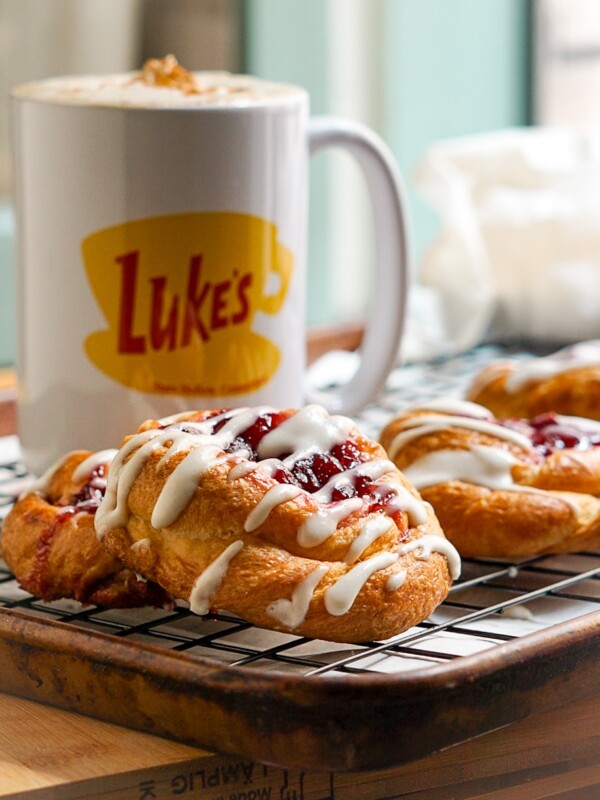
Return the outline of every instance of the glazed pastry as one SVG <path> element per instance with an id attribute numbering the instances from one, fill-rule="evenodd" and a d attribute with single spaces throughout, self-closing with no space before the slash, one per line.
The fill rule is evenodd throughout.
<path id="1" fill-rule="evenodd" d="M 504 361 L 492 362 L 477 375 L 467 394 L 467 398 L 490 409 L 494 415 L 501 418 L 514 417 L 531 418 L 548 411 L 600 420 L 600 340 L 583 342 L 566 348 L 544 358 L 532 358 L 525 361 Z"/>
<path id="2" fill-rule="evenodd" d="M 329 415 L 317 405 L 298 410 L 279 411 L 266 407 L 188 413 L 160 421 L 149 421 L 125 441 L 110 468 L 106 496 L 96 516 L 96 528 L 105 548 L 133 569 L 162 585 L 172 596 L 189 602 L 192 611 L 203 615 L 211 609 L 225 609 L 259 626 L 323 639 L 351 642 L 387 638 L 425 619 L 444 598 L 461 565 L 455 550 L 443 536 L 433 512 L 387 458 L 380 445 L 363 437 L 348 418 Z"/>
<path id="3" fill-rule="evenodd" d="M 571 552 L 600 548 L 600 424 L 593 420 L 547 413 L 530 421 L 519 419 L 497 420 L 487 409 L 467 401 L 441 400 L 408 409 L 388 424 L 382 433 L 381 440 L 390 457 L 433 506 L 445 533 L 464 557 L 517 557 L 548 553 Z"/>
<path id="4" fill-rule="evenodd" d="M 34 595 L 48 601 L 63 598 L 73 598 L 83 603 L 111 607 L 131 607 L 149 604 L 161 606 L 170 604 L 170 600 L 164 590 L 137 575 L 104 549 L 98 541 L 94 527 L 94 515 L 104 494 L 108 464 L 117 451 L 111 450 L 93 454 L 88 451 L 77 451 L 69 454 L 58 464 L 54 466 L 19 499 L 4 521 L 0 543 L 3 557 L 23 588 Z"/>

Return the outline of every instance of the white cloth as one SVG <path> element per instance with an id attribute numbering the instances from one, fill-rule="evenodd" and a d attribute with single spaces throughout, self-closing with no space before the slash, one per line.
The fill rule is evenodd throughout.
<path id="1" fill-rule="evenodd" d="M 418 303 L 412 300 L 403 352 L 409 359 L 418 358 L 422 340 L 418 331 L 426 327 L 430 333 L 422 356 L 462 352 L 484 340 L 566 342 L 600 337 L 600 135 L 565 129 L 524 128 L 500 131 L 468 138 L 437 143 L 428 150 L 415 175 L 415 186 L 427 203 L 440 215 L 439 235 L 426 252 L 419 269 Z M 432 329 L 430 315 L 437 310 L 439 317 Z"/>

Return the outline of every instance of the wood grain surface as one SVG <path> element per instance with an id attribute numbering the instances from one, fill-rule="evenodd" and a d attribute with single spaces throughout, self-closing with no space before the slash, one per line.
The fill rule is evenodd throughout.
<path id="1" fill-rule="evenodd" d="M 378 772 L 334 774 L 294 772 L 266 766 L 239 757 L 221 756 L 22 699 L 0 694 L 0 797 L 39 800 L 65 800 L 69 798 L 92 798 L 116 800 L 145 800 L 180 797 L 207 800 L 371 800 L 401 797 L 405 800 L 523 800 L 596 800 L 600 795 L 600 699 L 591 700 L 531 718 L 402 767 Z"/>

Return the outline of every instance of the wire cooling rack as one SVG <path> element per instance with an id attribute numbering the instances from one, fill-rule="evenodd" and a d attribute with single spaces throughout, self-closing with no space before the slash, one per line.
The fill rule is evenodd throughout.
<path id="1" fill-rule="evenodd" d="M 127 640 L 185 652 L 189 658 L 202 657 L 220 665 L 307 676 L 326 674 L 404 674 L 487 651 L 502 644 L 600 610 L 600 552 L 543 556 L 513 563 L 489 559 L 463 559 L 463 573 L 444 603 L 423 623 L 389 640 L 353 645 L 333 643 L 259 629 L 225 612 L 198 617 L 185 608 L 108 610 L 67 600 L 43 602 L 22 591 L 4 563 L 0 562 L 0 607 L 21 610 L 34 617 L 61 621 L 75 628 L 97 631 Z M 392 372 L 382 398 L 356 418 L 364 431 L 374 437 L 397 410 L 408 404 L 444 395 L 461 397 L 471 377 L 485 363 L 507 353 L 494 347 L 482 347 L 467 355 L 443 360 L 432 364 L 407 366 Z M 19 461 L 18 443 L 14 437 L 0 438 L 0 524 L 18 495 L 33 480 Z M 511 357 L 527 357 L 525 351 L 514 351 Z"/>

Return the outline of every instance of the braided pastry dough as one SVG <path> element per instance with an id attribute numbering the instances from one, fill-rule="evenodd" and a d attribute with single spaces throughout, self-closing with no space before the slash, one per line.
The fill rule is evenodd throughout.
<path id="1" fill-rule="evenodd" d="M 387 425 L 380 439 L 392 459 L 433 506 L 445 533 L 463 556 L 516 557 L 547 553 L 571 552 L 600 548 L 600 424 L 592 420 L 548 414 L 532 420 L 497 420 L 487 409 L 467 401 L 440 400 L 409 409 Z"/>
<path id="2" fill-rule="evenodd" d="M 424 620 L 445 597 L 460 563 L 456 552 L 443 536 L 433 512 L 387 458 L 380 445 L 363 437 L 349 419 L 329 415 L 316 405 L 298 411 L 263 408 L 188 413 L 165 420 L 147 422 L 123 444 L 110 469 L 106 495 L 96 517 L 96 528 L 104 546 L 120 560 L 163 586 L 173 597 L 189 601 L 192 610 L 203 615 L 211 609 L 224 608 L 259 626 L 324 639 L 350 642 L 386 638 Z"/>
<path id="3" fill-rule="evenodd" d="M 104 493 L 108 464 L 117 451 L 105 451 L 93 454 L 88 451 L 77 451 L 67 455 L 59 464 L 51 468 L 14 506 L 4 521 L 0 543 L 3 557 L 23 588 L 34 595 L 48 601 L 63 598 L 73 598 L 81 602 L 110 607 L 130 607 L 150 604 L 162 606 L 169 602 L 169 598 L 161 588 L 137 576 L 99 544 L 94 527 L 94 515 Z"/>
<path id="4" fill-rule="evenodd" d="M 500 361 L 489 364 L 477 375 L 466 396 L 469 400 L 482 405 L 491 410 L 494 415 L 500 418 L 516 417 L 531 418 L 546 412 L 553 411 L 557 413 L 600 420 L 600 341 L 589 341 L 565 348 L 545 358 L 533 358 L 522 362 L 512 361 Z"/>

